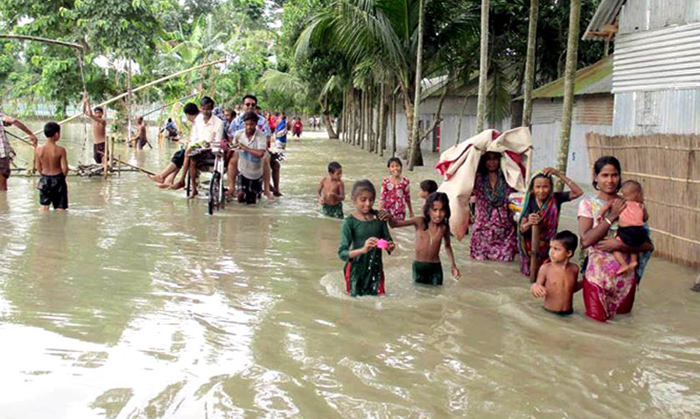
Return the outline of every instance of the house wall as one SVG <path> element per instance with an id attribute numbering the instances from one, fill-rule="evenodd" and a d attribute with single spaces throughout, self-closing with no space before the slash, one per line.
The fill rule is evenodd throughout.
<path id="1" fill-rule="evenodd" d="M 604 134 L 610 134 L 612 130 L 612 95 L 607 94 L 591 95 L 577 97 L 575 102 L 567 171 L 567 176 L 580 184 L 589 184 L 591 180 L 590 164 L 586 142 L 586 133 L 593 132 Z M 533 104 L 532 137 L 533 141 L 533 158 L 532 167 L 533 171 L 542 169 L 546 167 L 556 167 L 560 143 L 563 103 L 563 98 L 534 99 Z"/>
<path id="2" fill-rule="evenodd" d="M 699 133 L 700 128 L 700 59 L 696 56 L 700 46 L 700 0 L 628 0 L 620 14 L 620 30 L 616 38 L 613 75 L 614 113 L 613 134 L 619 135 Z"/>

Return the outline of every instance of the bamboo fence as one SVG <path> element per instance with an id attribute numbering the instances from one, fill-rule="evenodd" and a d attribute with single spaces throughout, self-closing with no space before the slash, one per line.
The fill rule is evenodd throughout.
<path id="1" fill-rule="evenodd" d="M 607 136 L 594 133 L 587 133 L 587 140 L 590 162 L 595 162 L 600 156 L 611 155 L 617 157 L 622 165 L 622 180 L 635 179 L 643 185 L 645 201 L 650 217 L 649 222 L 655 247 L 655 254 L 676 262 L 700 268 L 700 135 L 668 135 L 664 134 L 641 136 Z"/>

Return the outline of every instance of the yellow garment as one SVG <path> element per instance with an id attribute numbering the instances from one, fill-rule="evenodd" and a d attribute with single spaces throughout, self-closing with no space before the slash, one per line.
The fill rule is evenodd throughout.
<path id="1" fill-rule="evenodd" d="M 445 180 L 437 191 L 446 193 L 449 197 L 451 214 L 450 223 L 451 231 L 458 240 L 462 240 L 466 235 L 468 227 L 467 220 L 469 212 L 469 202 L 476 177 L 477 170 L 481 156 L 487 152 L 502 153 L 501 165 L 506 181 L 510 186 L 518 191 L 524 192 L 527 186 L 525 177 L 519 165 L 504 152 L 513 151 L 521 156 L 523 166 L 527 168 L 527 162 L 531 155 L 532 142 L 530 130 L 526 127 L 520 127 L 501 133 L 495 130 L 486 130 L 462 143 L 455 145 L 442 153 L 436 167 L 443 175 Z"/>

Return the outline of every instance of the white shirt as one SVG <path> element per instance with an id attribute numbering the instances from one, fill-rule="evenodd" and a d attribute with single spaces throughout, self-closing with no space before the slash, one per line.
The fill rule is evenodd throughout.
<path id="1" fill-rule="evenodd" d="M 224 122 L 213 114 L 207 122 L 204 121 L 204 115 L 200 113 L 195 119 L 190 137 L 190 145 L 198 143 L 203 143 L 204 148 L 205 147 L 219 148 L 220 141 L 223 139 L 224 131 Z"/>
<path id="2" fill-rule="evenodd" d="M 262 177 L 263 173 L 262 159 L 254 157 L 250 152 L 239 150 L 238 168 L 239 172 L 245 177 L 252 180 L 256 180 Z M 236 132 L 234 136 L 234 141 L 255 150 L 267 150 L 267 136 L 262 132 L 256 129 L 255 133 L 252 138 L 248 138 L 245 132 L 245 128 Z"/>

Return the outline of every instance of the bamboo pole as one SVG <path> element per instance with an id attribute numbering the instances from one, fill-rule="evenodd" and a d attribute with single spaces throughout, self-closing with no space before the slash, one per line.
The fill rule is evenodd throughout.
<path id="1" fill-rule="evenodd" d="M 416 159 L 420 152 L 419 124 L 420 116 L 420 111 L 421 91 L 423 56 L 425 5 L 425 1 L 419 0 L 418 25 L 418 38 L 416 64 L 414 100 L 413 107 L 413 117 L 411 130 L 409 137 L 408 170 L 412 172 L 416 163 Z"/>
<path id="2" fill-rule="evenodd" d="M 109 152 L 111 140 L 111 137 L 108 136 L 106 139 L 105 150 L 105 154 L 104 152 L 102 161 L 103 167 L 103 179 L 107 180 L 106 179 L 108 174 L 109 164 Z"/>
<path id="3" fill-rule="evenodd" d="M 211 62 L 186 69 L 161 78 L 148 83 L 131 90 L 132 94 L 144 89 L 163 82 L 192 71 L 216 64 L 225 63 L 225 59 L 215 61 Z M 95 106 L 104 107 L 121 99 L 127 96 L 131 92 L 125 92 Z M 57 124 L 62 125 L 80 117 L 84 114 L 79 113 L 61 121 Z M 39 130 L 33 133 L 38 135 L 43 130 Z"/>
<path id="4" fill-rule="evenodd" d="M 166 109 L 174 104 L 182 102 L 182 101 L 190 98 L 200 93 L 196 91 L 196 93 L 189 95 L 167 104 L 162 105 L 162 106 L 155 109 L 147 112 L 141 115 L 141 116 L 145 117 L 156 112 L 160 110 Z"/>
<path id="5" fill-rule="evenodd" d="M 539 225 L 533 225 L 531 229 L 531 235 L 532 233 L 531 242 L 531 246 L 530 269 L 530 280 L 533 284 L 536 280 L 539 266 L 538 256 L 539 234 Z"/>
<path id="6" fill-rule="evenodd" d="M 112 157 L 112 159 L 113 159 L 121 164 L 144 173 L 155 176 L 155 173 L 137 166 L 133 165 L 122 160 L 121 159 Z M 106 160 L 105 152 L 103 153 L 98 151 L 98 153 L 102 154 Z"/>
<path id="7" fill-rule="evenodd" d="M 481 0 L 481 18 L 480 41 L 480 58 L 479 81 L 478 95 L 477 112 L 477 127 L 476 132 L 479 133 L 484 129 L 487 89 L 488 63 L 489 18 L 490 6 L 490 0 Z"/>
<path id="8" fill-rule="evenodd" d="M 77 44 L 45 38 L 38 37 L 32 36 L 19 35 L 7 34 L 0 34 L 0 39 L 9 39 L 24 40 L 40 42 L 44 43 L 64 46 L 68 47 L 75 48 L 82 51 L 83 47 Z"/>

